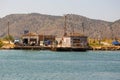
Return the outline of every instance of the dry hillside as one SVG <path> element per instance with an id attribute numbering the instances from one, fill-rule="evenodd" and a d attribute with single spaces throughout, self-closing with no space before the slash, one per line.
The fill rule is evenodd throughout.
<path id="1" fill-rule="evenodd" d="M 35 32 L 39 34 L 43 34 L 43 33 L 47 34 L 51 34 L 59 36 L 61 36 L 63 35 L 64 27 L 64 17 L 62 16 L 57 16 L 47 15 L 35 13 L 30 13 L 32 14 L 14 14 L 8 15 L 2 18 L 0 18 L 0 37 L 7 35 L 7 24 L 9 20 L 10 26 L 10 34 L 15 37 L 21 37 L 22 33 L 23 35 L 24 30 L 29 30 L 31 32 Z M 75 32 L 77 32 L 83 34 L 83 33 L 88 36 L 94 38 L 105 38 L 120 37 L 120 20 L 114 22 L 110 22 L 99 20 L 92 19 L 78 15 L 72 14 L 68 14 L 67 17 L 67 32 L 70 33 L 74 31 Z"/>

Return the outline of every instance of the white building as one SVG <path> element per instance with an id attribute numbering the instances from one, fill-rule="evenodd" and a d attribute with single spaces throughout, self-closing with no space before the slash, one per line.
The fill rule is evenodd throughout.
<path id="1" fill-rule="evenodd" d="M 57 47 L 62 47 L 67 48 L 71 47 L 69 48 L 84 48 L 88 47 L 88 45 L 87 36 L 76 35 L 72 35 L 70 36 L 65 36 L 61 38 L 56 38 L 56 41 L 58 41 L 58 43 Z"/>

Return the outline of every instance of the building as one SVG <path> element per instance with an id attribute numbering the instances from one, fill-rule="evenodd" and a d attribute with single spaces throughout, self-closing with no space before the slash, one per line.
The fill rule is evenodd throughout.
<path id="1" fill-rule="evenodd" d="M 22 41 L 25 47 L 26 46 L 30 46 L 39 45 L 39 41 L 38 43 L 39 39 L 39 36 L 35 33 L 27 33 L 22 36 Z"/>
<path id="2" fill-rule="evenodd" d="M 47 46 L 52 45 L 53 41 L 54 43 L 55 37 L 54 35 L 39 35 L 35 33 L 27 33 L 22 36 L 22 41 L 25 47 L 26 46 Z"/>
<path id="3" fill-rule="evenodd" d="M 40 46 L 52 46 L 52 45 L 55 40 L 55 36 L 53 35 L 38 35 L 39 37 L 39 42 Z"/>
<path id="4" fill-rule="evenodd" d="M 75 33 L 71 35 L 67 35 L 62 37 L 57 37 L 53 35 L 39 35 L 35 33 L 26 33 L 28 34 L 24 34 L 22 37 L 22 39 L 24 46 L 38 46 L 43 48 L 47 48 L 48 47 L 54 50 L 59 51 L 84 51 L 88 49 L 88 45 L 87 36 L 82 35 L 78 34 L 75 34 Z"/>
<path id="5" fill-rule="evenodd" d="M 82 35 L 78 34 L 72 34 L 74 35 L 64 36 L 61 38 L 56 38 L 56 40 L 58 43 L 57 47 L 56 45 L 57 49 L 62 50 L 62 49 L 65 50 L 84 50 L 88 49 L 88 43 L 87 36 Z"/>

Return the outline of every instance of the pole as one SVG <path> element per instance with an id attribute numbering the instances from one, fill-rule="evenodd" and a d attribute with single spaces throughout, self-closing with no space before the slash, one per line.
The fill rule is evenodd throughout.
<path id="1" fill-rule="evenodd" d="M 84 23 L 82 23 L 83 33 L 84 35 Z"/>
<path id="2" fill-rule="evenodd" d="M 10 38 L 9 27 L 9 20 L 8 23 L 8 39 L 10 45 Z"/>
<path id="3" fill-rule="evenodd" d="M 67 16 L 65 14 L 65 18 L 64 29 L 64 36 L 68 35 L 67 34 L 66 30 L 67 30 L 66 26 L 66 22 Z"/>
<path id="4" fill-rule="evenodd" d="M 111 25 L 110 24 L 111 35 L 112 41 L 114 38 L 113 33 L 113 29 Z"/>
<path id="5" fill-rule="evenodd" d="M 75 32 L 74 27 L 71 23 L 71 25 L 73 30 L 72 31 L 73 36 Z"/>

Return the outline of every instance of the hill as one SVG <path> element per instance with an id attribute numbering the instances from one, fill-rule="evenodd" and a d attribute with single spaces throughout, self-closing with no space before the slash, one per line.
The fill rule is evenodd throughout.
<path id="1" fill-rule="evenodd" d="M 7 35 L 8 24 L 7 26 L 7 24 L 9 20 L 10 33 L 12 36 L 17 37 L 21 37 L 22 33 L 23 35 L 24 30 L 29 30 L 31 32 L 35 32 L 39 34 L 51 34 L 59 36 L 62 36 L 64 31 L 64 16 L 57 16 L 47 15 L 35 13 L 30 13 L 32 14 L 14 14 L 8 15 L 0 19 L 0 37 Z M 74 31 L 75 32 L 77 32 L 83 34 L 83 33 L 89 37 L 94 38 L 105 38 L 120 37 L 120 20 L 114 22 L 110 22 L 99 20 L 91 19 L 83 16 L 72 14 L 67 14 L 67 32 L 70 33 Z"/>

